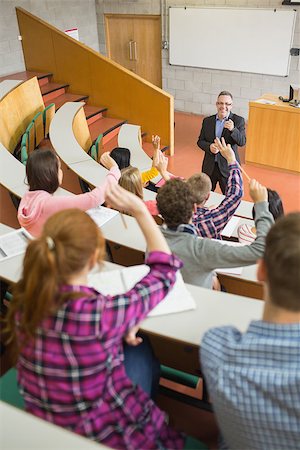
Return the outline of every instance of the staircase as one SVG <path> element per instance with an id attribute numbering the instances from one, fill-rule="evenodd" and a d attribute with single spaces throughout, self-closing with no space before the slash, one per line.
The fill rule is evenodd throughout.
<path id="1" fill-rule="evenodd" d="M 71 101 L 81 101 L 85 102 L 84 110 L 88 125 L 92 141 L 96 139 L 99 134 L 103 134 L 103 151 L 110 151 L 118 145 L 117 135 L 122 124 L 126 123 L 125 119 L 112 118 L 107 116 L 108 108 L 104 106 L 96 106 L 88 104 L 88 95 L 80 94 L 69 92 L 69 86 L 66 82 L 61 84 L 52 82 L 52 73 L 43 73 L 31 71 L 25 71 L 17 73 L 11 74 L 0 78 L 0 82 L 6 79 L 16 79 L 25 81 L 35 76 L 37 77 L 43 98 L 45 107 L 54 102 L 56 111 L 65 103 Z M 151 158 L 153 154 L 153 149 L 152 144 L 143 140 L 143 149 Z M 165 151 L 168 147 L 162 145 L 162 151 Z M 142 133 L 142 138 L 146 137 L 146 133 Z"/>

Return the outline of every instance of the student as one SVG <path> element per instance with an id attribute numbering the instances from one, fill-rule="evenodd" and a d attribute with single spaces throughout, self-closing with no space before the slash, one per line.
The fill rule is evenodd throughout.
<path id="1" fill-rule="evenodd" d="M 215 144 L 223 158 L 225 158 L 228 164 L 229 173 L 225 195 L 225 198 L 218 207 L 211 209 L 204 206 L 209 197 L 212 186 L 210 178 L 204 173 L 199 173 L 192 176 L 186 181 L 191 191 L 194 196 L 195 210 L 193 217 L 193 223 L 196 227 L 200 236 L 205 237 L 218 239 L 222 238 L 220 234 L 230 218 L 232 217 L 240 203 L 243 195 L 243 183 L 239 165 L 236 161 L 236 156 L 229 143 L 227 146 L 223 137 L 221 142 L 217 137 Z"/>
<path id="2" fill-rule="evenodd" d="M 267 188 L 268 194 L 269 210 L 273 216 L 275 221 L 284 214 L 283 204 L 281 199 L 277 192 Z M 255 239 L 256 235 L 256 231 L 255 227 L 251 227 L 249 224 L 245 223 L 238 227 L 238 238 L 240 243 L 247 244 L 252 243 Z M 255 213 L 254 208 L 252 212 L 253 219 L 255 219 Z"/>
<path id="3" fill-rule="evenodd" d="M 278 220 L 267 235 L 264 256 L 259 262 L 257 276 L 259 281 L 264 282 L 264 310 L 262 320 L 252 321 L 246 332 L 242 333 L 232 326 L 221 327 L 209 330 L 204 336 L 201 345 L 201 366 L 208 386 L 208 390 L 224 441 L 222 448 L 263 450 L 267 449 L 278 450 L 287 449 L 294 450 L 300 448 L 300 275 L 300 213 L 292 213 Z"/>
<path id="4" fill-rule="evenodd" d="M 197 229 L 192 223 L 192 218 L 194 202 L 194 198 L 187 184 L 178 178 L 168 181 L 157 193 L 157 203 L 158 209 L 166 224 L 166 228 L 161 229 L 172 251 L 183 260 L 184 264 L 182 271 L 184 282 L 208 288 L 212 288 L 214 272 L 215 268 L 224 268 L 244 266 L 256 263 L 257 259 L 262 256 L 264 249 L 264 243 L 266 234 L 273 222 L 273 218 L 268 209 L 267 196 L 267 190 L 255 180 L 250 181 L 250 194 L 255 204 L 257 237 L 253 244 L 249 246 L 232 246 L 208 239 L 198 237 Z"/>
<path id="5" fill-rule="evenodd" d="M 150 168 L 148 171 L 141 172 L 142 184 L 145 185 L 152 180 L 151 179 L 155 178 L 160 174 L 166 182 L 170 177 L 166 169 L 162 172 L 157 165 L 163 156 L 168 162 L 166 156 L 165 158 L 160 150 L 160 137 L 156 135 L 152 137 L 152 142 L 154 147 L 154 151 L 151 170 Z M 131 155 L 129 149 L 120 147 L 117 147 L 111 151 L 110 155 L 116 162 L 120 170 L 121 170 L 130 166 L 130 159 Z"/>
<path id="6" fill-rule="evenodd" d="M 172 255 L 166 242 L 144 204 L 139 198 L 116 185 L 110 185 L 107 189 L 106 199 L 115 209 L 125 210 L 136 218 L 147 242 L 148 254 L 146 261 L 151 271 L 127 293 L 115 296 L 105 296 L 87 285 L 87 275 L 97 262 L 103 262 L 105 244 L 99 228 L 88 215 L 77 209 L 62 211 L 54 215 L 46 222 L 40 237 L 30 243 L 25 254 L 22 279 L 14 286 L 14 298 L 9 310 L 8 323 L 12 338 L 17 338 L 19 350 L 18 369 L 18 380 L 24 396 L 26 410 L 42 418 L 112 447 L 126 449 L 141 449 L 152 448 L 179 449 L 184 447 L 184 436 L 168 426 L 166 416 L 140 387 L 134 385 L 125 373 L 122 338 L 127 334 L 131 334 L 130 340 L 133 345 L 139 345 L 139 339 L 135 337 L 136 325 L 163 299 L 174 284 L 176 272 L 182 265 L 179 259 Z"/>
<path id="7" fill-rule="evenodd" d="M 104 183 L 91 191 L 83 194 L 71 196 L 52 196 L 62 183 L 63 175 L 59 159 L 53 151 L 45 149 L 37 149 L 29 155 L 26 167 L 26 174 L 29 187 L 29 191 L 22 197 L 18 210 L 18 218 L 20 225 L 26 229 L 29 233 L 35 237 L 39 235 L 46 220 L 53 214 L 61 210 L 69 208 L 77 208 L 85 210 L 95 207 L 104 203 L 104 194 L 108 183 L 117 183 L 120 177 L 120 171 L 114 160 L 105 152 L 101 157 L 101 162 L 109 171 Z"/>
<path id="8" fill-rule="evenodd" d="M 142 183 L 141 174 L 137 168 L 130 166 L 121 170 L 121 176 L 119 180 L 119 185 L 128 191 L 136 195 L 143 200 L 143 187 Z M 151 215 L 155 216 L 158 215 L 156 200 L 149 200 L 144 202 Z"/>

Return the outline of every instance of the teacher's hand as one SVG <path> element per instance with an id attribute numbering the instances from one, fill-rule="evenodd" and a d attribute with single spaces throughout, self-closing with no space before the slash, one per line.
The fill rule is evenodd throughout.
<path id="1" fill-rule="evenodd" d="M 219 150 L 216 144 L 214 143 L 213 142 L 210 146 L 210 149 L 211 153 L 216 154 L 220 151 Z"/>
<path id="2" fill-rule="evenodd" d="M 228 131 L 232 131 L 234 128 L 234 122 L 230 119 L 226 121 L 225 120 L 224 128 L 230 130 Z"/>

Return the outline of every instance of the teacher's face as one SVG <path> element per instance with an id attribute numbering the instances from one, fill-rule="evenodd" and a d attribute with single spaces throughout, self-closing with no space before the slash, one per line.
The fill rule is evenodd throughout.
<path id="1" fill-rule="evenodd" d="M 230 96 L 226 95 L 222 95 L 218 97 L 216 104 L 218 117 L 221 119 L 223 119 L 228 116 L 232 108 L 232 99 Z"/>

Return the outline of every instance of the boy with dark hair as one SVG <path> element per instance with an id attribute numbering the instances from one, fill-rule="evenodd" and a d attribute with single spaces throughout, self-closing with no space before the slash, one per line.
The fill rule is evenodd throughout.
<path id="1" fill-rule="evenodd" d="M 204 336 L 201 346 L 201 364 L 215 412 L 224 441 L 222 448 L 255 449 L 300 449 L 300 443 L 300 238 L 300 213 L 293 213 L 279 219 L 267 235 L 264 256 L 259 262 L 257 279 L 264 283 L 265 306 L 262 320 L 251 322 L 247 331 L 243 333 L 231 326 L 216 328 L 208 331 Z"/>
<path id="2" fill-rule="evenodd" d="M 225 158 L 228 164 L 229 174 L 225 195 L 225 198 L 218 207 L 211 209 L 204 206 L 209 197 L 212 186 L 210 178 L 204 173 L 199 173 L 190 177 L 187 181 L 191 191 L 194 196 L 195 210 L 193 217 L 193 224 L 196 226 L 199 236 L 220 239 L 220 233 L 235 212 L 241 201 L 243 194 L 243 183 L 240 168 L 234 152 L 229 144 L 226 145 L 224 138 L 220 140 L 216 137 L 215 144 L 223 158 Z"/>
<path id="3" fill-rule="evenodd" d="M 225 268 L 243 266 L 254 264 L 263 254 L 266 234 L 274 221 L 272 216 L 268 209 L 267 196 L 267 190 L 255 180 L 250 181 L 250 194 L 255 204 L 257 235 L 256 239 L 250 246 L 232 246 L 206 238 L 202 239 L 198 235 L 196 227 L 192 223 L 194 198 L 187 183 L 179 179 L 172 179 L 161 187 L 157 195 L 157 207 L 165 222 L 166 226 L 162 231 L 173 253 L 179 256 L 183 261 L 182 275 L 185 282 L 203 287 L 212 288 L 214 272 L 215 268 Z"/>

